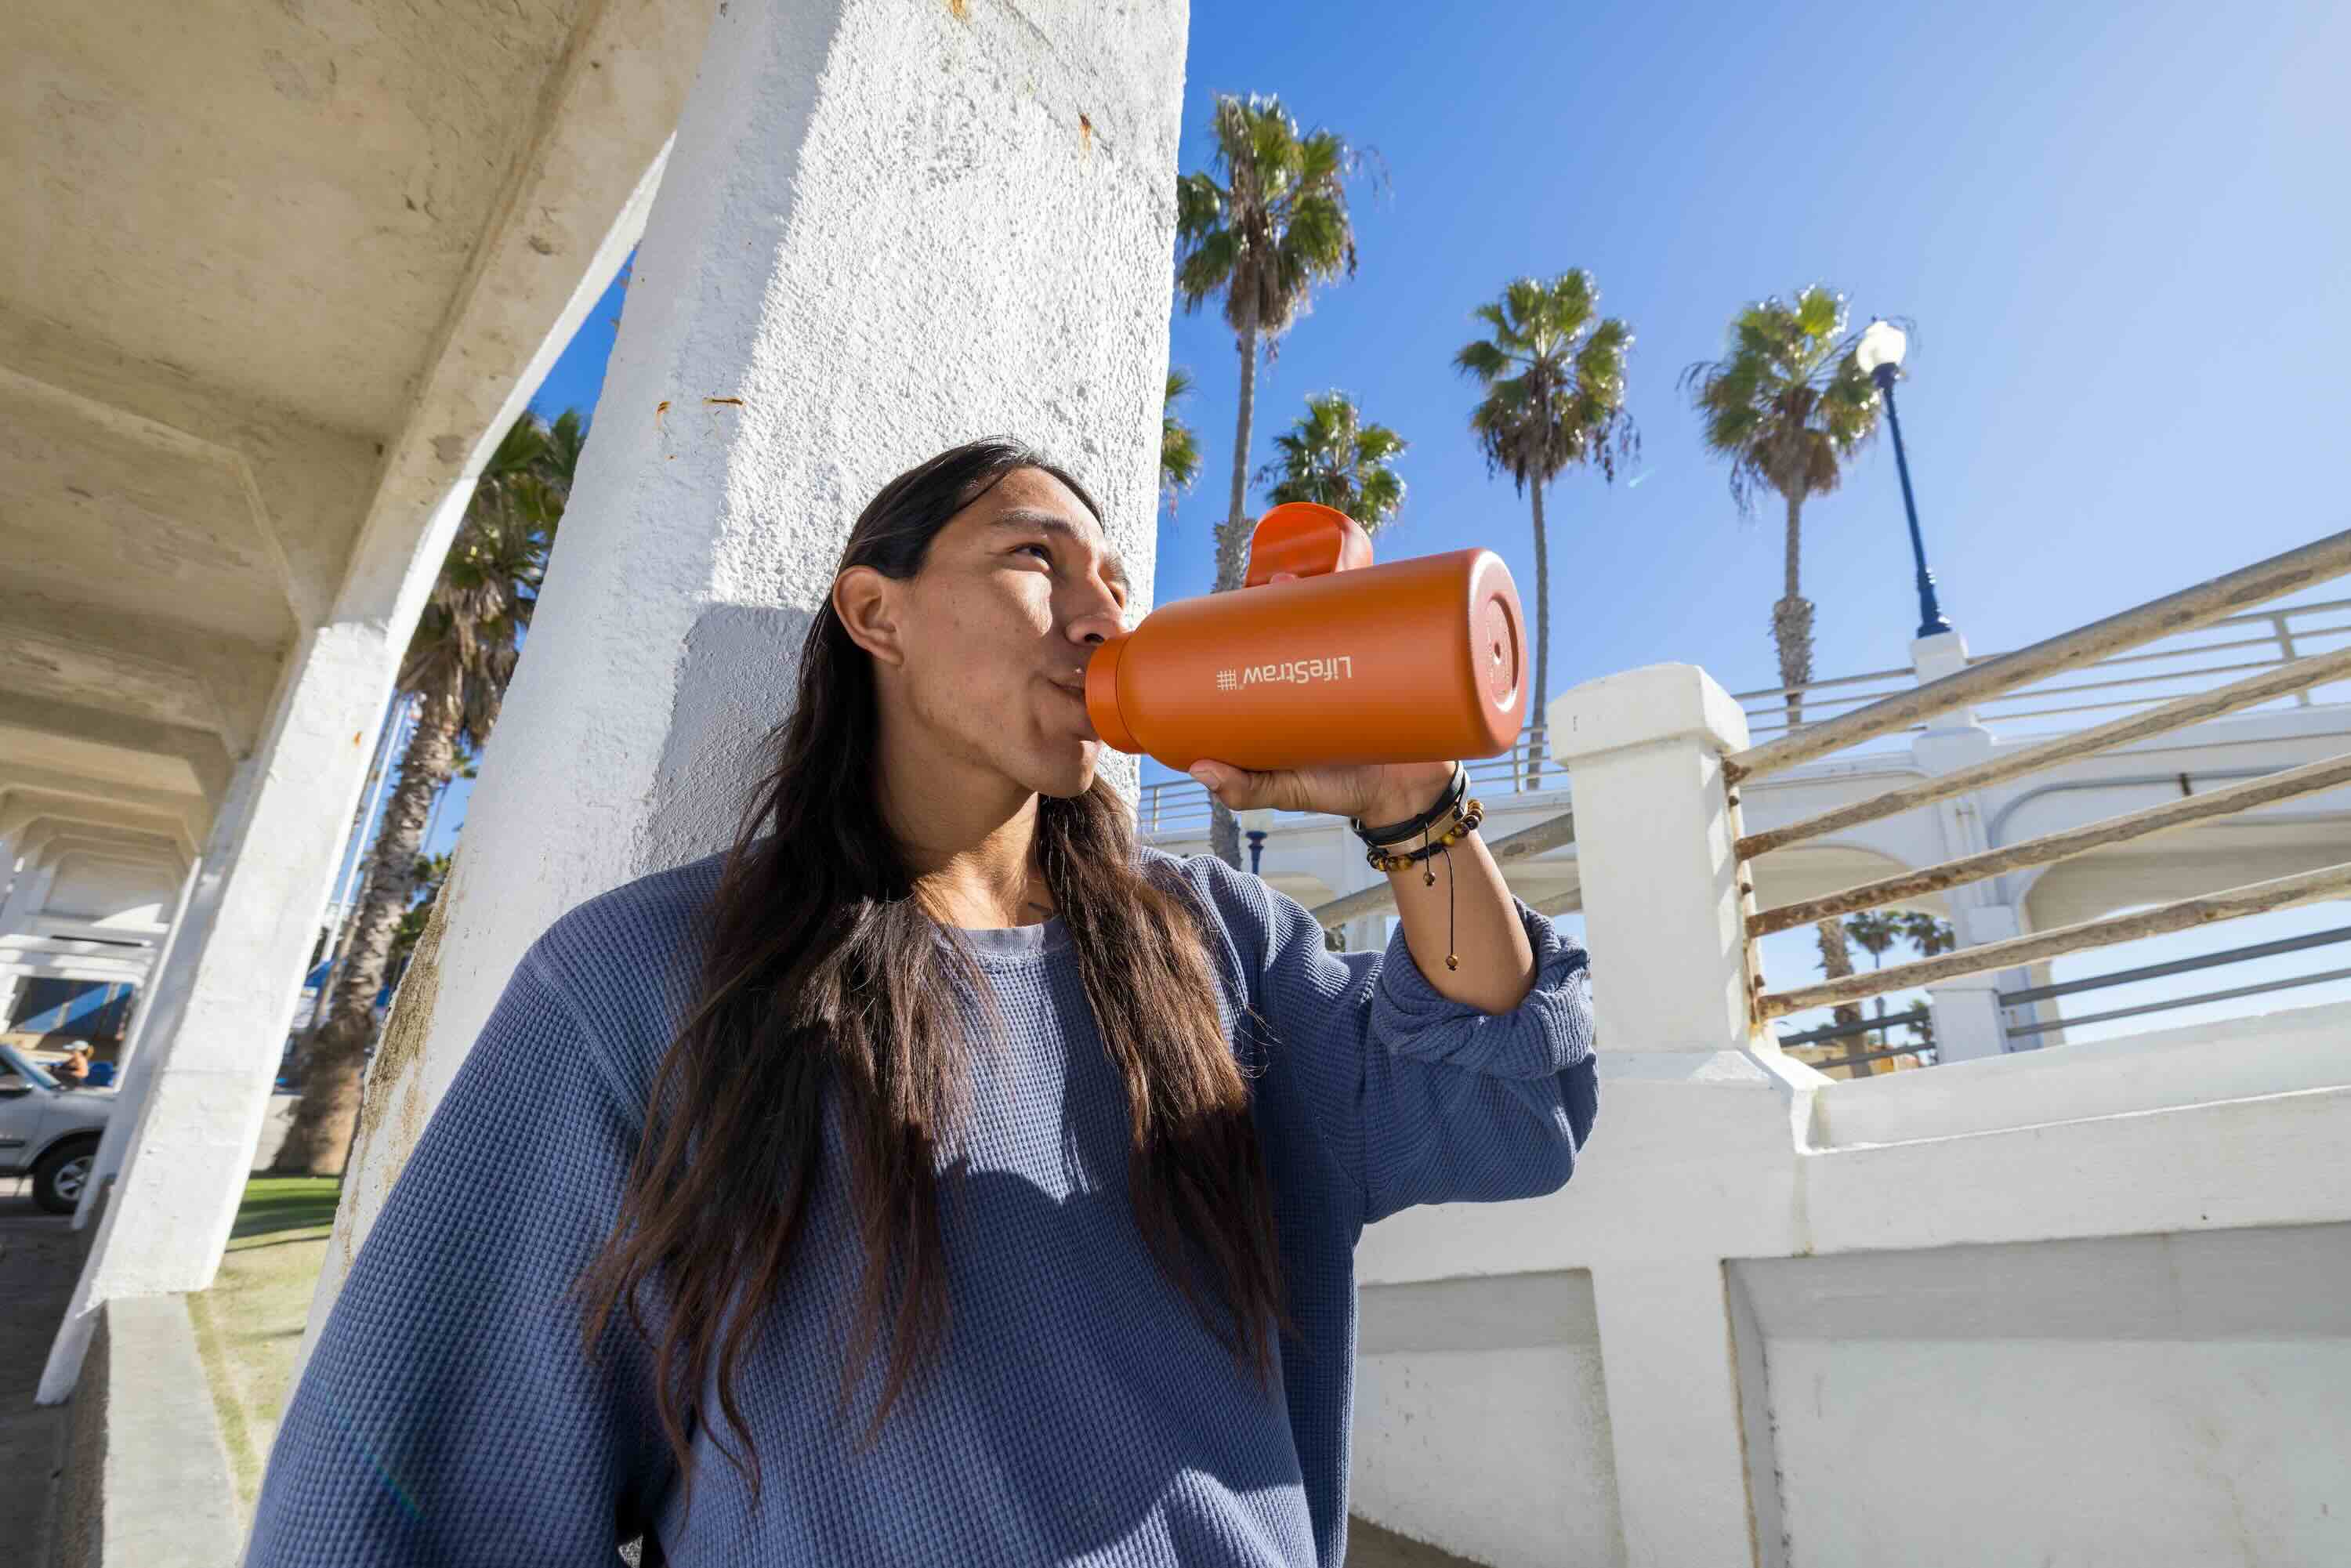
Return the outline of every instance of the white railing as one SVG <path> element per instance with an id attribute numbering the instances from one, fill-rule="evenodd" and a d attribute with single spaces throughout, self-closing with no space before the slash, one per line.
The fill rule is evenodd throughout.
<path id="1" fill-rule="evenodd" d="M 2280 669 L 2305 656 L 2351 645 L 2351 599 L 2329 599 L 2231 615 L 2063 672 L 2025 681 L 1975 703 L 1978 717 L 2011 735 L 2067 727 L 2027 722 L 2145 708 L 2262 671 Z M 1915 671 L 1902 667 L 1733 694 L 1746 714 L 1750 736 L 1759 740 L 1803 729 L 1915 689 Z M 2300 706 L 2351 695 L 2351 683 L 2333 679 L 2280 697 Z M 1971 655 L 1970 667 L 1992 664 L 2011 654 Z"/>
<path id="2" fill-rule="evenodd" d="M 1564 769 L 1552 760 L 1541 725 L 1530 724 L 1508 751 L 1466 764 L 1471 787 L 1487 796 L 1565 790 L 1569 782 Z M 1205 789 L 1188 779 L 1144 784 L 1138 803 L 1138 830 L 1146 839 L 1197 837 L 1207 832 L 1211 814 L 1211 800 Z"/>
<path id="3" fill-rule="evenodd" d="M 2012 653 L 1974 661 L 1958 673 L 1792 728 L 1723 759 L 1732 810 L 1746 781 L 1900 733 L 1958 709 L 2011 720 L 2117 708 L 2130 710 L 2106 721 L 1735 841 L 1742 887 L 1753 885 L 1748 862 L 1772 851 L 1970 793 L 2218 716 L 2289 700 L 2307 704 L 2314 691 L 2351 681 L 2345 599 L 2246 612 L 2241 609 L 2351 571 L 2351 533 L 2342 534 Z M 1749 940 L 1917 898 L 2351 784 L 2351 755 L 2283 768 L 2248 780 L 1775 907 L 1746 911 Z M 1752 993 L 1753 1023 L 1967 976 L 1980 975 L 2351 894 L 2351 862 L 1813 984 Z M 2292 938 L 2078 981 L 2001 991 L 1997 1000 L 2009 1007 L 2319 945 Z M 1862 1048 L 1824 1065 L 1849 1065 L 1916 1053 L 1920 1048 L 1865 1037 L 1899 1024 L 1863 1018 L 1779 1038 L 1783 1048 L 1850 1040 Z M 2351 971 L 2331 971 L 2098 1013 L 2075 1023 L 2133 1016 L 2343 977 Z M 2007 1027 L 2011 1039 L 2064 1028 L 2065 1019 Z M 2185 666 L 2112 674 L 2185 659 Z M 2108 693 L 2085 703 L 2051 701 L 2091 693 Z M 2262 658 L 2224 657 L 2252 647 L 2264 649 Z M 2252 638 L 2232 634 L 2253 625 L 2269 629 Z"/>

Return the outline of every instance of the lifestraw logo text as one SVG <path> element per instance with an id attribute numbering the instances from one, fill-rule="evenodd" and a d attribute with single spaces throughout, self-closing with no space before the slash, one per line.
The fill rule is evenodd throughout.
<path id="1" fill-rule="evenodd" d="M 1218 690 L 1231 690 L 1259 684 L 1306 684 L 1353 678 L 1352 655 L 1339 655 L 1310 659 L 1276 662 L 1236 669 L 1225 668 L 1217 672 L 1216 684 Z"/>

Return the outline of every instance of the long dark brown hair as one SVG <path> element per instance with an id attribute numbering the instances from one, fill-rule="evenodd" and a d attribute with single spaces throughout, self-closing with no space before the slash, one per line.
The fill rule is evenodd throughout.
<path id="1" fill-rule="evenodd" d="M 893 1297 L 890 1355 L 868 1445 L 911 1375 L 946 1343 L 948 1306 L 934 1162 L 965 1112 L 972 1051 L 967 1021 L 955 1011 L 956 977 L 987 988 L 966 950 L 938 940 L 940 929 L 872 801 L 879 732 L 874 674 L 827 600 L 803 644 L 795 708 L 771 737 L 775 763 L 750 795 L 710 907 L 698 996 L 664 1061 L 613 1234 L 582 1280 L 591 1354 L 619 1303 L 649 1345 L 637 1290 L 650 1281 L 670 1308 L 655 1361 L 659 1421 L 693 1496 L 688 1428 L 715 1359 L 719 1406 L 749 1453 L 749 1464 L 713 1436 L 758 1496 L 759 1458 L 736 1400 L 737 1372 L 784 1281 L 821 1169 L 823 1097 L 837 1096 L 864 1270 L 854 1334 L 842 1362 L 841 1408 L 847 1410 Z M 1266 1387 L 1275 1354 L 1267 1320 L 1290 1333 L 1269 1183 L 1249 1112 L 1248 1076 L 1222 1032 L 1202 908 L 1179 881 L 1145 874 L 1130 808 L 1100 779 L 1081 796 L 1039 799 L 1036 858 L 1067 927 L 1102 1040 L 1125 1082 L 1131 1134 L 1127 1173 L 1134 1217 L 1155 1260 L 1214 1336 Z M 1023 444 L 989 439 L 952 449 L 892 480 L 860 515 L 840 561 L 904 580 L 922 570 L 932 539 L 956 514 L 1016 469 L 1050 473 L 1101 518 L 1100 508 L 1079 481 Z M 1186 1248 L 1212 1268 L 1217 1296 L 1238 1329 L 1229 1332 L 1195 1282 Z"/>

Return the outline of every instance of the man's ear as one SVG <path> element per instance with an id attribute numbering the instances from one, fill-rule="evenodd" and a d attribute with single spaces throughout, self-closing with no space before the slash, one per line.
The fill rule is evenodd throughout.
<path id="1" fill-rule="evenodd" d="M 904 653 L 899 632 L 900 606 L 894 581 L 871 567 L 858 566 L 843 570 L 836 580 L 831 595 L 833 607 L 852 642 L 882 664 L 894 667 L 904 663 Z"/>

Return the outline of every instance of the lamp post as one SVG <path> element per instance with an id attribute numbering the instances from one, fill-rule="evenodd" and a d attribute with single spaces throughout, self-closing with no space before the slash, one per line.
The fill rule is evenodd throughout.
<path id="1" fill-rule="evenodd" d="M 1917 635 L 1923 638 L 1952 631 L 1938 602 L 1934 578 L 1927 564 L 1894 393 L 1894 383 L 1907 348 L 1907 334 L 1888 321 L 1876 319 L 1863 332 L 1855 352 L 1861 370 L 1872 376 L 1884 399 L 1888 423 L 1892 429 L 1897 465 L 1915 562 L 1921 620 Z"/>
<path id="2" fill-rule="evenodd" d="M 1273 821 L 1274 812 L 1269 809 L 1255 809 L 1238 813 L 1238 820 L 1249 845 L 1251 874 L 1259 874 L 1263 847 Z"/>

